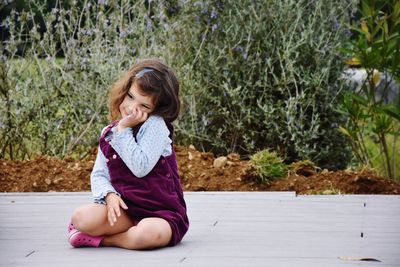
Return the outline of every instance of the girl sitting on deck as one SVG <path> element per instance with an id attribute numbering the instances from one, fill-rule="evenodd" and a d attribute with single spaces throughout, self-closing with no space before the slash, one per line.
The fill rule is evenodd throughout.
<path id="1" fill-rule="evenodd" d="M 109 97 L 110 118 L 115 121 L 103 129 L 99 142 L 98 154 L 91 175 L 91 187 L 94 198 L 94 203 L 81 206 L 74 211 L 68 228 L 70 244 L 74 247 L 114 246 L 129 249 L 149 249 L 179 244 L 188 229 L 189 224 L 173 146 L 173 127 L 171 123 L 177 118 L 180 109 L 178 80 L 171 69 L 155 58 L 137 62 L 112 88 Z"/>

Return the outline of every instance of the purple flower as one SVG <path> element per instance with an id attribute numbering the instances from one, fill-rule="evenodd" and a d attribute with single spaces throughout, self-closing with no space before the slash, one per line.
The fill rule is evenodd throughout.
<path id="1" fill-rule="evenodd" d="M 107 0 L 98 0 L 98 4 L 101 5 L 107 5 Z"/>
<path id="2" fill-rule="evenodd" d="M 242 53 L 243 59 L 247 60 L 248 56 L 248 55 L 247 51 L 245 51 Z"/>
<path id="3" fill-rule="evenodd" d="M 235 47 L 234 49 L 236 52 L 243 53 L 244 50 L 242 46 L 237 46 L 239 47 Z"/>
<path id="4" fill-rule="evenodd" d="M 124 38 L 127 34 L 127 32 L 123 30 L 119 33 L 119 37 L 122 38 Z"/>
<path id="5" fill-rule="evenodd" d="M 334 30 L 336 30 L 340 29 L 341 25 L 336 19 L 334 22 Z"/>
<path id="6" fill-rule="evenodd" d="M 248 56 L 248 54 L 246 50 L 241 46 L 237 46 L 239 47 L 235 47 L 234 50 L 235 51 L 241 54 L 242 54 L 243 59 L 247 60 Z"/>
<path id="7" fill-rule="evenodd" d="M 130 25 L 127 30 L 127 34 L 132 34 L 134 31 L 134 27 L 133 29 Z"/>
<path id="8" fill-rule="evenodd" d="M 218 23 L 219 24 L 214 24 L 211 29 L 211 31 L 212 33 L 218 29 L 220 28 L 220 24 Z"/>
<path id="9" fill-rule="evenodd" d="M 217 12 L 213 10 L 211 13 L 211 15 L 210 15 L 212 19 L 217 19 L 218 15 L 218 13 Z"/>
<path id="10" fill-rule="evenodd" d="M 146 27 L 148 31 L 152 30 L 153 26 L 153 24 L 151 20 L 149 19 L 148 18 Z"/>

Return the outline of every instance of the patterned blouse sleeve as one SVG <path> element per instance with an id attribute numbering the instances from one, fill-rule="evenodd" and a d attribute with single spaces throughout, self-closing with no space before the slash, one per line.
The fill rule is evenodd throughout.
<path id="1" fill-rule="evenodd" d="M 172 141 L 169 137 L 170 132 L 169 131 L 164 120 L 158 116 L 150 116 L 141 127 L 135 139 L 132 133 L 132 129 L 127 128 L 120 132 L 117 132 L 116 127 L 112 128 L 113 134 L 110 144 L 111 145 L 134 175 L 140 178 L 145 177 L 154 167 L 162 155 L 163 157 L 172 154 Z"/>
<path id="2" fill-rule="evenodd" d="M 110 177 L 105 157 L 99 146 L 98 152 L 93 169 L 90 176 L 91 185 L 91 189 L 94 201 L 94 202 L 98 203 L 105 204 L 105 199 L 106 195 L 110 192 L 114 192 L 118 195 L 120 195 L 113 187 L 111 184 Z"/>

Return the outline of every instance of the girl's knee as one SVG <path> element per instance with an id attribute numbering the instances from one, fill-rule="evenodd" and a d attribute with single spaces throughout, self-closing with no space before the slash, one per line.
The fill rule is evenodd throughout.
<path id="1" fill-rule="evenodd" d="M 72 222 L 75 228 L 83 232 L 88 232 L 92 230 L 95 225 L 98 218 L 97 214 L 95 214 L 99 212 L 97 208 L 92 208 L 89 206 L 81 206 L 74 210 L 72 214 L 71 222 Z"/>
<path id="2" fill-rule="evenodd" d="M 84 231 L 85 227 L 86 229 L 87 221 L 86 214 L 83 209 L 84 208 L 80 207 L 74 210 L 72 214 L 71 221 L 75 228 L 81 231 Z"/>
<path id="3" fill-rule="evenodd" d="M 141 247 L 146 248 L 153 248 L 165 246 L 168 244 L 171 238 L 172 232 L 168 223 L 163 227 L 159 225 L 150 223 L 142 224 L 139 223 L 135 228 L 131 228 L 135 243 Z"/>
<path id="4" fill-rule="evenodd" d="M 149 246 L 159 244 L 162 239 L 163 235 L 163 233 L 158 229 L 146 229 L 146 227 L 139 227 L 136 231 L 135 236 L 138 243 L 142 244 L 149 245 Z"/>

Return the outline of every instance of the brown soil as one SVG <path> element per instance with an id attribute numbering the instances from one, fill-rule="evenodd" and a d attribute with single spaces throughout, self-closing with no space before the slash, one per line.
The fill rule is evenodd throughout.
<path id="1" fill-rule="evenodd" d="M 178 162 L 182 185 L 185 191 L 294 191 L 298 194 L 400 194 L 400 184 L 378 176 L 371 171 L 356 172 L 352 171 L 340 171 L 336 172 L 326 171 L 317 172 L 315 169 L 299 168 L 286 177 L 267 184 L 258 183 L 254 173 L 254 169 L 248 161 L 240 159 L 239 155 L 235 154 L 228 155 L 226 165 L 219 168 L 213 166 L 215 158 L 212 153 L 203 153 L 192 148 L 176 147 Z M 89 156 L 82 160 L 76 161 L 67 158 L 63 160 L 47 156 L 41 156 L 31 160 L 23 161 L 13 161 L 0 159 L 0 192 L 39 192 L 56 191 L 60 192 L 69 191 L 90 191 L 90 185 L 89 176 L 95 160 L 95 150 Z"/>

